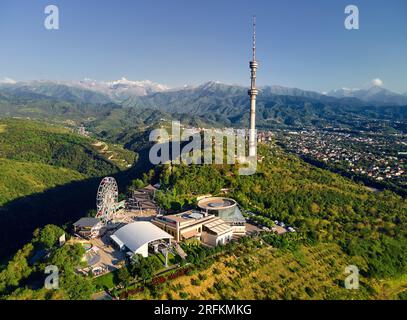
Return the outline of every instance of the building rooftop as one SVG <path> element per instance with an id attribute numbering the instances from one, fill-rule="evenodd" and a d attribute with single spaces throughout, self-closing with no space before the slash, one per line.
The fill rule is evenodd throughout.
<path id="1" fill-rule="evenodd" d="M 170 221 L 182 223 L 184 222 L 197 221 L 202 219 L 205 218 L 205 215 L 199 211 L 194 210 L 190 210 L 181 213 L 169 215 L 158 217 L 159 219 L 170 222 L 172 222 Z"/>
<path id="2" fill-rule="evenodd" d="M 84 228 L 89 227 L 93 227 L 100 223 L 101 221 L 100 219 L 96 218 L 89 217 L 85 217 L 80 219 L 73 224 L 75 227 Z"/>
<path id="3" fill-rule="evenodd" d="M 197 203 L 198 207 L 204 210 L 209 210 L 213 209 L 218 210 L 229 208 L 235 206 L 237 204 L 235 200 L 229 198 L 219 197 L 210 197 L 202 199 Z"/>
<path id="4" fill-rule="evenodd" d="M 230 198 L 218 197 L 208 197 L 200 200 L 197 205 L 202 210 L 209 213 L 214 214 L 222 219 L 227 222 L 240 224 L 245 222 L 245 219 L 240 210 L 238 206 L 236 201 Z"/>
<path id="5" fill-rule="evenodd" d="M 126 225 L 118 230 L 111 236 L 113 240 L 117 243 L 121 243 L 125 245 L 131 251 L 135 252 L 144 245 L 157 240 L 166 239 L 172 239 L 173 237 L 169 234 L 161 229 L 150 222 L 142 221 L 138 221 Z"/>
<path id="6" fill-rule="evenodd" d="M 232 232 L 234 230 L 233 229 L 230 225 L 220 218 L 217 218 L 209 222 L 204 225 L 204 228 L 208 229 L 209 231 L 218 235 L 221 235 L 228 232 Z"/>

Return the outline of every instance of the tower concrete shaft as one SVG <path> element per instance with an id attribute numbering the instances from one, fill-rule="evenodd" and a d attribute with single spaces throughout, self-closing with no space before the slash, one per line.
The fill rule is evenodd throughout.
<path id="1" fill-rule="evenodd" d="M 249 140 L 249 156 L 257 156 L 257 137 L 255 125 L 256 109 L 256 98 L 258 94 L 258 90 L 256 88 L 256 74 L 258 66 L 258 62 L 256 60 L 256 18 L 254 15 L 253 20 L 253 49 L 252 47 L 253 52 L 252 61 L 250 61 L 251 77 L 251 87 L 248 93 L 250 97 L 250 117 Z"/>

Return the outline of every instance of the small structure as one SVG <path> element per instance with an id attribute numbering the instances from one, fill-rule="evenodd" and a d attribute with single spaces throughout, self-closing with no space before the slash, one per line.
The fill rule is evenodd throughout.
<path id="1" fill-rule="evenodd" d="M 233 229 L 228 223 L 217 217 L 209 222 L 203 225 L 202 236 L 202 242 L 209 245 L 213 246 L 222 245 L 232 240 L 233 236 Z"/>
<path id="2" fill-rule="evenodd" d="M 148 257 L 148 250 L 149 246 L 153 247 L 156 251 L 159 245 L 169 246 L 171 243 L 172 236 L 150 222 L 142 221 L 138 221 L 126 225 L 119 229 L 110 237 L 114 244 L 121 250 L 128 251 L 132 254 L 140 254 L 144 257 Z"/>
<path id="3" fill-rule="evenodd" d="M 132 191 L 131 196 L 128 200 L 126 204 L 126 210 L 139 210 L 141 213 L 144 210 L 152 210 L 156 212 L 158 211 L 158 207 L 154 201 L 155 193 L 157 189 L 154 186 L 148 185 L 146 187 Z"/>
<path id="4" fill-rule="evenodd" d="M 103 224 L 101 220 L 96 218 L 89 217 L 85 217 L 80 219 L 73 224 L 74 232 L 80 236 L 88 239 L 97 237 L 100 235 L 100 231 L 103 226 Z"/>
<path id="5" fill-rule="evenodd" d="M 64 232 L 59 238 L 59 246 L 63 246 L 65 244 L 66 240 L 66 235 Z"/>

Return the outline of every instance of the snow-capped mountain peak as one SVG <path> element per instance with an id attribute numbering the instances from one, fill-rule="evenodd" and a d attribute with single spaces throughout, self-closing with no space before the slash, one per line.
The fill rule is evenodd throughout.
<path id="1" fill-rule="evenodd" d="M 407 100 L 405 96 L 391 91 L 383 87 L 381 83 L 376 83 L 366 89 L 357 89 L 343 88 L 335 90 L 328 92 L 328 95 L 338 98 L 356 98 L 363 101 L 368 103 L 379 104 L 384 104 L 388 105 L 390 104 L 399 105 L 403 105 L 407 104 Z"/>
<path id="2" fill-rule="evenodd" d="M 170 89 L 168 86 L 161 84 L 148 80 L 135 81 L 127 79 L 126 77 L 123 77 L 118 80 L 108 81 L 97 81 L 89 79 L 88 78 L 81 81 L 72 83 L 73 86 L 78 86 L 82 88 L 99 92 L 107 95 L 112 98 L 116 100 L 124 100 L 131 96 L 142 96 L 157 92 L 161 92 L 166 91 Z"/>
<path id="3" fill-rule="evenodd" d="M 18 82 L 15 80 L 7 77 L 3 77 L 5 78 L 0 79 L 0 84 L 15 84 Z"/>

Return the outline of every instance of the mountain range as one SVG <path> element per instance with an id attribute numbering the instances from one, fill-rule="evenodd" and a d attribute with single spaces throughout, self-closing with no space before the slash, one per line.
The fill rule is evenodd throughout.
<path id="1" fill-rule="evenodd" d="M 18 82 L 14 82 L 9 79 L 0 83 L 0 91 L 17 94 L 26 94 L 28 93 L 41 94 L 48 97 L 71 101 L 87 103 L 106 103 L 110 102 L 121 103 L 133 97 L 143 96 L 158 92 L 169 90 L 169 87 L 148 80 L 140 81 L 131 81 L 124 78 L 114 81 L 95 81 L 90 79 L 86 79 L 79 81 L 50 81 L 44 80 L 38 81 Z"/>
<path id="2" fill-rule="evenodd" d="M 196 89 L 201 89 L 205 90 L 215 86 L 220 86 L 229 93 L 246 92 L 247 88 L 243 86 L 226 84 L 215 81 L 212 81 L 196 86 L 187 85 L 180 88 L 171 88 L 165 85 L 148 80 L 134 81 L 123 78 L 113 81 L 99 81 L 88 79 L 77 81 L 49 81 L 45 80 L 37 81 L 19 82 L 6 78 L 0 82 L 0 91 L 8 90 L 15 93 L 29 93 L 27 92 L 42 94 L 49 97 L 87 103 L 104 103 L 113 102 L 121 104 L 130 105 L 136 101 L 138 97 L 148 96 L 155 93 L 188 91 Z M 276 85 L 264 86 L 259 88 L 262 94 L 269 95 L 279 95 L 309 98 L 323 100 L 327 100 L 323 97 L 332 97 L 341 99 L 354 98 L 366 103 L 373 105 L 407 105 L 407 92 L 403 94 L 399 94 L 391 91 L 380 86 L 374 85 L 366 89 L 356 89 L 344 88 L 332 90 L 326 93 L 321 93 Z"/>
<path id="3" fill-rule="evenodd" d="M 187 86 L 180 88 L 172 88 L 149 81 L 131 81 L 123 78 L 117 81 L 103 82 L 89 80 L 65 82 L 53 81 L 9 82 L 0 84 L 0 117 L 27 117 L 37 119 L 48 119 L 61 121 L 72 121 L 92 127 L 101 132 L 128 127 L 153 125 L 163 119 L 175 119 L 194 126 L 245 126 L 248 121 L 249 100 L 246 87 L 211 81 L 197 86 Z M 256 112 L 258 128 L 317 126 L 322 127 L 336 125 L 352 128 L 365 126 L 369 121 L 391 121 L 397 124 L 397 129 L 404 128 L 407 117 L 407 97 L 376 86 L 365 90 L 347 89 L 336 90 L 326 94 L 274 85 L 260 87 Z"/>
<path id="4" fill-rule="evenodd" d="M 384 88 L 380 86 L 373 86 L 367 89 L 354 89 L 344 88 L 337 90 L 332 90 L 326 94 L 334 97 L 341 98 L 350 97 L 359 99 L 367 103 L 377 105 L 407 105 L 407 93 L 402 94 L 398 94 Z"/>

